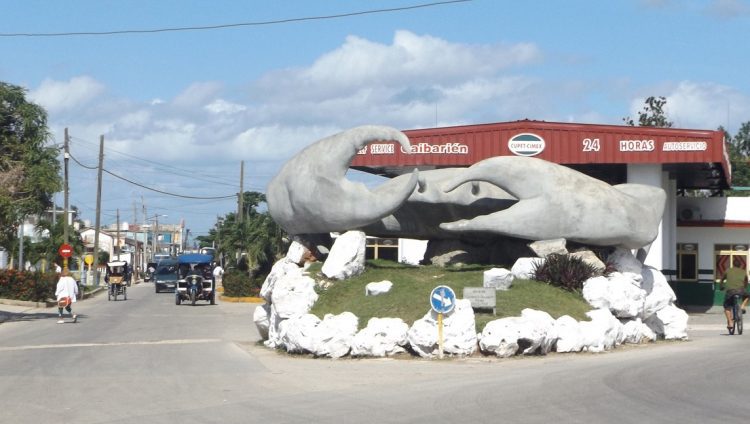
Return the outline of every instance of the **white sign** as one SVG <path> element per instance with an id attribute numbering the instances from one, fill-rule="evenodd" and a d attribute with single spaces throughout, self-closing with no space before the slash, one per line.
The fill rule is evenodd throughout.
<path id="1" fill-rule="evenodd" d="M 707 142 L 703 141 L 678 141 L 674 142 L 664 142 L 662 149 L 664 151 L 703 151 L 707 150 Z"/>
<path id="2" fill-rule="evenodd" d="M 528 133 L 522 133 L 512 137 L 508 142 L 508 149 L 514 154 L 520 156 L 535 156 L 539 154 L 544 150 L 546 145 L 544 139 L 536 134 Z"/>
<path id="3" fill-rule="evenodd" d="M 630 152 L 653 151 L 655 148 L 655 142 L 652 138 L 648 140 L 619 140 L 619 150 L 622 152 Z"/>

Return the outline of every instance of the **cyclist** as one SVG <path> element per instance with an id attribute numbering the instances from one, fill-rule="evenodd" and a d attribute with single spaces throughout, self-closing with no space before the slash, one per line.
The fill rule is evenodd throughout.
<path id="1" fill-rule="evenodd" d="M 725 298 L 723 304 L 725 314 L 727 321 L 727 329 L 732 332 L 734 322 L 732 317 L 733 297 L 736 294 L 742 296 L 743 301 L 741 306 L 742 312 L 744 315 L 750 296 L 746 291 L 748 284 L 748 279 L 746 270 L 739 267 L 730 267 L 725 273 L 721 281 L 721 290 L 725 290 Z"/>

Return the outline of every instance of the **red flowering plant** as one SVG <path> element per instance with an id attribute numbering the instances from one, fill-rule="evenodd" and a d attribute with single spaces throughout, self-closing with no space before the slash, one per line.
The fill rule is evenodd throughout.
<path id="1" fill-rule="evenodd" d="M 0 270 L 0 298 L 30 301 L 44 301 L 54 298 L 56 283 L 58 276 L 54 273 L 31 272 L 11 270 Z"/>

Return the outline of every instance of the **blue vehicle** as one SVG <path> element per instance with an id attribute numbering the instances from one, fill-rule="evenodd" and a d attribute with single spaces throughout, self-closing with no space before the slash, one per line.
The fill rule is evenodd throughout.
<path id="1" fill-rule="evenodd" d="M 209 301 L 211 305 L 215 305 L 215 282 L 212 271 L 213 256 L 202 254 L 184 254 L 177 257 L 179 279 L 175 291 L 175 301 L 176 305 L 180 305 L 182 301 L 188 301 L 193 305 L 199 300 Z"/>

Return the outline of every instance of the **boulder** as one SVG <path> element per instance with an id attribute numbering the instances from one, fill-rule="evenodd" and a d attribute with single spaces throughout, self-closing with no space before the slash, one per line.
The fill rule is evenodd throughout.
<path id="1" fill-rule="evenodd" d="M 522 354 L 529 355 L 538 353 L 544 355 L 550 351 L 554 344 L 557 338 L 554 328 L 555 320 L 546 312 L 527 308 L 522 310 L 519 331 L 519 345 L 523 350 Z"/>
<path id="2" fill-rule="evenodd" d="M 448 314 L 443 315 L 443 350 L 444 354 L 461 356 L 470 355 L 476 351 L 477 341 L 477 336 L 473 310 L 470 301 L 465 299 L 457 299 L 454 310 Z M 431 309 L 424 317 L 414 322 L 407 334 L 408 340 L 411 347 L 419 356 L 431 358 L 438 354 L 439 349 L 438 342 L 438 331 L 437 314 Z"/>
<path id="3" fill-rule="evenodd" d="M 365 296 L 374 296 L 386 293 L 390 291 L 393 285 L 393 283 L 387 280 L 384 280 L 379 282 L 372 282 L 367 284 L 365 288 Z"/>
<path id="4" fill-rule="evenodd" d="M 363 273 L 365 266 L 365 260 L 366 238 L 365 233 L 358 231 L 349 231 L 337 237 L 324 263 L 321 272 L 328 278 L 342 280 Z"/>
<path id="5" fill-rule="evenodd" d="M 284 347 L 288 353 L 310 353 L 314 351 L 317 341 L 317 327 L 321 320 L 316 316 L 312 314 L 305 314 L 283 320 L 279 325 L 279 345 Z"/>
<path id="6" fill-rule="evenodd" d="M 271 305 L 267 303 L 266 304 L 257 306 L 253 314 L 253 320 L 260 335 L 263 340 L 269 339 L 268 338 L 270 322 L 269 318 L 271 311 Z"/>
<path id="7" fill-rule="evenodd" d="M 311 277 L 307 276 L 289 274 L 276 280 L 272 294 L 271 299 L 275 312 L 279 318 L 286 319 L 305 314 L 309 312 L 318 297 L 314 289 L 315 282 Z"/>
<path id="8" fill-rule="evenodd" d="M 652 341 L 656 340 L 656 335 L 646 324 L 645 325 L 639 317 L 631 320 L 626 320 L 623 324 L 623 337 L 624 343 L 638 344 L 644 342 Z"/>
<path id="9" fill-rule="evenodd" d="M 408 343 L 407 336 L 409 327 L 401 318 L 371 318 L 368 322 L 366 327 L 358 332 L 354 337 L 352 344 L 351 353 L 352 356 L 366 356 L 383 357 L 405 352 L 404 346 Z"/>
<path id="10" fill-rule="evenodd" d="M 585 281 L 583 287 L 582 294 L 585 300 L 595 308 L 608 308 L 616 317 L 623 318 L 629 318 L 640 316 L 643 312 L 646 293 L 640 287 L 638 282 L 633 279 L 632 274 L 624 274 L 615 272 L 606 277 L 603 276 L 591 278 Z"/>
<path id="11" fill-rule="evenodd" d="M 598 275 L 603 274 L 606 269 L 606 265 L 597 257 L 595 253 L 590 250 L 582 250 L 571 253 L 570 256 L 572 257 L 581 259 L 584 263 L 589 265 L 595 269 Z"/>
<path id="12" fill-rule="evenodd" d="M 658 336 L 662 336 L 667 340 L 685 340 L 688 338 L 687 331 L 689 316 L 685 311 L 673 305 L 668 305 L 655 313 L 644 321 L 647 326 Z"/>
<path id="13" fill-rule="evenodd" d="M 642 280 L 641 287 L 646 294 L 642 318 L 647 319 L 660 310 L 672 304 L 676 301 L 676 296 L 673 290 L 669 284 L 665 276 L 658 270 L 649 266 L 644 266 L 642 273 Z"/>
<path id="14" fill-rule="evenodd" d="M 583 348 L 583 343 L 580 326 L 578 321 L 567 315 L 565 315 L 558 318 L 555 322 L 555 331 L 557 338 L 555 347 L 555 351 L 562 353 L 565 352 L 580 352 Z"/>
<path id="15" fill-rule="evenodd" d="M 303 274 L 302 269 L 291 260 L 285 257 L 277 261 L 273 266 L 270 272 L 265 279 L 260 291 L 260 296 L 268 302 L 271 301 L 272 294 L 276 281 L 288 275 L 293 276 L 302 276 Z"/>
<path id="16" fill-rule="evenodd" d="M 618 246 L 607 258 L 607 262 L 611 264 L 617 271 L 624 273 L 631 273 L 641 275 L 643 264 L 634 256 L 630 250 Z"/>
<path id="17" fill-rule="evenodd" d="M 313 344 L 311 351 L 314 355 L 323 357 L 338 358 L 342 357 L 348 354 L 352 346 L 353 340 L 358 328 L 358 318 L 350 312 L 343 312 L 337 315 L 326 314 L 323 319 L 317 326 L 314 331 Z"/>
<path id="18" fill-rule="evenodd" d="M 611 349 L 623 340 L 622 324 L 612 314 L 609 309 L 603 308 L 589 311 L 585 314 L 592 320 L 579 322 L 582 338 L 583 350 L 590 352 L 602 352 Z"/>
<path id="19" fill-rule="evenodd" d="M 519 347 L 518 340 L 519 334 L 518 330 L 520 317 L 507 317 L 491 321 L 486 324 L 481 334 L 478 335 L 480 351 L 485 354 L 492 354 L 499 357 L 505 358 L 513 356 L 518 352 Z"/>
<path id="20" fill-rule="evenodd" d="M 514 277 L 510 270 L 503 268 L 493 268 L 483 272 L 483 287 L 488 288 L 492 288 L 503 291 L 507 290 L 511 287 Z"/>
<path id="21" fill-rule="evenodd" d="M 311 252 L 301 243 L 297 241 L 292 241 L 289 247 L 285 258 L 292 262 L 298 266 L 303 266 L 307 259 L 311 256 Z"/>
<path id="22" fill-rule="evenodd" d="M 535 268 L 542 265 L 544 262 L 544 258 L 519 258 L 514 264 L 511 269 L 511 273 L 513 274 L 514 278 L 521 279 L 532 279 L 534 274 Z"/>
<path id="23" fill-rule="evenodd" d="M 566 240 L 564 238 L 560 238 L 556 239 L 535 241 L 527 245 L 537 256 L 541 258 L 545 258 L 551 254 L 567 255 L 568 251 L 566 247 Z"/>

